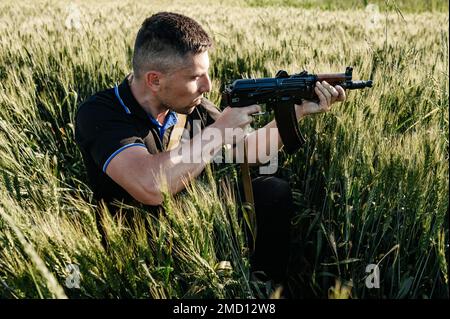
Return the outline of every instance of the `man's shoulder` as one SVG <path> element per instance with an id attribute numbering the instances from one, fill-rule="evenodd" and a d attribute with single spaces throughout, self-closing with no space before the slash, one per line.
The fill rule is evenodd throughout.
<path id="1" fill-rule="evenodd" d="M 113 112 L 116 108 L 116 103 L 114 93 L 114 89 L 111 88 L 97 92 L 89 97 L 78 106 L 77 113 L 77 119 L 80 115 L 87 116 L 93 116 L 98 113 L 99 114 L 106 112 Z"/>
<path id="2" fill-rule="evenodd" d="M 125 114 L 120 104 L 115 97 L 114 89 L 110 88 L 96 93 L 89 97 L 78 106 L 75 116 L 75 137 L 77 141 L 80 141 L 95 136 L 99 131 L 106 127 L 107 128 L 118 123 L 127 122 L 127 118 L 123 115 Z"/>

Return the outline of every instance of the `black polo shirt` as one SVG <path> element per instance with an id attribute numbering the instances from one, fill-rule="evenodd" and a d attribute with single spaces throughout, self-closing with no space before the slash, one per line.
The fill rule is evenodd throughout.
<path id="1" fill-rule="evenodd" d="M 151 115 L 146 113 L 132 94 L 127 78 L 121 84 L 112 88 L 96 93 L 78 107 L 75 122 L 75 138 L 82 155 L 91 188 L 97 200 L 104 199 L 107 203 L 116 199 L 120 201 L 131 202 L 132 198 L 125 190 L 111 179 L 105 172 L 107 166 L 112 158 L 128 147 L 145 147 L 149 153 L 154 154 L 165 151 L 170 139 L 170 135 L 177 121 L 177 114 L 170 111 L 163 126 L 159 124 Z M 194 131 L 194 123 L 200 124 L 201 129 L 213 123 L 220 113 L 212 103 L 204 98 L 202 102 L 192 113 L 187 116 L 185 127 L 189 132 L 192 139 Z"/>

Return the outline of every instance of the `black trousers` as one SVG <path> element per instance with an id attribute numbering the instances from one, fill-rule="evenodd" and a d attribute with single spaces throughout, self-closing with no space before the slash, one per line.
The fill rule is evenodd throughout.
<path id="1" fill-rule="evenodd" d="M 252 183 L 254 196 L 257 227 L 257 234 L 255 243 L 255 247 L 249 247 L 254 251 L 250 259 L 252 271 L 264 271 L 270 278 L 276 282 L 283 282 L 287 276 L 287 267 L 289 259 L 290 245 L 290 222 L 293 212 L 293 206 L 292 193 L 288 182 L 282 179 L 272 176 L 260 176 L 253 179 Z M 252 245 L 251 233 L 247 228 L 248 242 Z M 240 185 L 240 194 L 243 194 L 242 185 Z"/>

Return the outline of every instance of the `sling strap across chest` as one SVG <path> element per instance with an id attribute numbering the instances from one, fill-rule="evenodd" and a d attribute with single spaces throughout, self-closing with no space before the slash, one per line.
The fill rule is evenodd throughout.
<path id="1" fill-rule="evenodd" d="M 177 114 L 177 116 L 178 120 L 173 129 L 171 133 L 168 145 L 166 149 L 168 151 L 172 150 L 178 146 L 182 136 L 187 118 L 187 115 L 183 114 Z"/>

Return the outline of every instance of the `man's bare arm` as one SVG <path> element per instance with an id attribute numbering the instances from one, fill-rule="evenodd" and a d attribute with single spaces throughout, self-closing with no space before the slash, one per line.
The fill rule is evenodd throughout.
<path id="1" fill-rule="evenodd" d="M 227 143 L 231 141 L 225 141 L 225 128 L 244 127 L 251 122 L 250 114 L 260 111 L 259 106 L 251 106 L 243 108 L 229 108 L 220 114 L 216 122 L 206 128 L 190 140 L 180 145 L 174 150 L 151 155 L 143 147 L 130 147 L 121 152 L 112 159 L 106 170 L 106 174 L 129 193 L 135 199 L 147 205 L 159 205 L 163 202 L 162 190 L 167 189 L 171 194 L 175 194 L 185 188 L 185 184 L 200 174 L 207 163 L 211 161 L 216 154 L 212 152 L 204 152 L 201 141 L 209 140 L 208 149 L 220 151 L 223 143 Z M 188 162 L 183 156 L 178 156 L 180 148 L 191 156 L 193 162 Z M 220 139 L 211 139 L 207 137 L 214 136 L 218 129 L 222 133 Z"/>
<path id="2" fill-rule="evenodd" d="M 195 144 L 200 143 L 203 134 L 208 134 L 208 127 L 202 133 L 195 136 L 190 140 L 186 142 L 189 145 L 179 145 L 173 152 L 168 151 L 155 154 L 150 154 L 145 148 L 139 147 L 131 147 L 123 151 L 113 158 L 107 167 L 106 174 L 129 193 L 132 197 L 141 202 L 148 205 L 159 205 L 163 202 L 162 190 L 166 189 L 170 194 L 175 194 L 185 188 L 185 183 L 198 176 L 202 171 L 207 163 L 212 159 L 214 154 L 202 154 L 201 147 L 194 147 Z M 182 157 L 178 156 L 174 156 L 181 147 L 189 148 L 190 153 L 196 160 L 191 163 L 184 163 Z M 220 146 L 221 141 L 216 141 L 219 145 Z"/>

